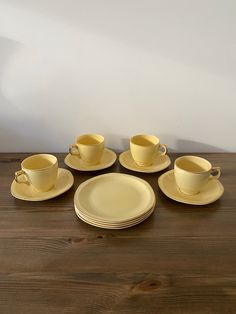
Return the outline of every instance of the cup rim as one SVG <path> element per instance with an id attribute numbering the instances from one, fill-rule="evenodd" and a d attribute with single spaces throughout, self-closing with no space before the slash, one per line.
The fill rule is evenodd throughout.
<path id="1" fill-rule="evenodd" d="M 143 137 L 149 139 L 147 138 L 155 139 L 155 143 L 152 144 L 154 145 L 158 145 L 160 143 L 160 139 L 156 136 L 151 134 L 139 134 L 132 136 L 130 140 L 130 142 L 134 145 L 140 146 L 143 147 L 145 146 L 134 142 L 137 138 Z"/>
<path id="2" fill-rule="evenodd" d="M 186 156 L 181 156 L 176 159 L 174 164 L 177 168 L 182 170 L 183 171 L 193 174 L 199 174 L 209 172 L 212 168 L 212 164 L 206 159 L 198 156 L 190 155 L 184 155 Z M 187 159 L 191 159 L 189 158 L 197 160 L 201 160 L 206 164 L 208 165 L 208 169 L 207 169 L 200 171 L 193 172 L 185 169 L 179 165 L 178 164 L 180 160 Z"/>
<path id="3" fill-rule="evenodd" d="M 85 133 L 87 134 L 83 134 L 77 137 L 76 142 L 77 146 L 79 143 L 79 145 L 88 146 L 96 146 L 101 144 L 104 143 L 105 139 L 104 136 L 101 135 L 96 133 Z M 101 139 L 101 141 L 97 143 L 91 144 L 87 144 L 81 143 L 78 141 L 85 137 L 87 136 L 90 137 L 96 137 Z"/>
<path id="4" fill-rule="evenodd" d="M 42 171 L 47 169 L 53 166 L 58 163 L 57 157 L 51 154 L 34 154 L 36 155 L 32 155 L 24 159 L 21 163 L 22 170 L 23 169 L 25 169 L 31 171 Z M 49 157 L 55 161 L 50 165 L 42 168 L 36 169 L 31 169 L 24 165 L 28 160 L 33 158 L 40 157 L 44 157 L 42 156 Z"/>

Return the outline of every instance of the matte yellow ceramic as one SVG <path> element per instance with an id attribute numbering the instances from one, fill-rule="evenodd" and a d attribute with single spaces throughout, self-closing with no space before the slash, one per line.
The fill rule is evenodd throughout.
<path id="1" fill-rule="evenodd" d="M 12 182 L 11 189 L 11 194 L 16 198 L 27 201 L 41 201 L 50 199 L 62 194 L 71 188 L 74 182 L 74 180 L 73 176 L 70 171 L 65 169 L 59 168 L 58 171 L 58 175 L 54 186 L 51 190 L 44 192 L 40 192 L 36 190 L 30 185 L 17 183 L 15 180 Z M 23 178 L 19 178 L 19 180 L 23 180 Z"/>
<path id="2" fill-rule="evenodd" d="M 81 215 L 81 213 L 75 208 L 76 215 L 83 221 L 89 224 L 100 228 L 111 229 L 122 229 L 132 227 L 142 222 L 148 218 L 153 212 L 155 207 L 152 207 L 147 213 L 141 217 L 133 220 L 133 221 L 121 223 L 105 223 L 94 220 L 90 219 L 92 218 L 88 218 L 85 216 Z"/>
<path id="3" fill-rule="evenodd" d="M 127 169 L 138 172 L 147 173 L 152 173 L 164 170 L 165 169 L 169 166 L 171 162 L 169 157 L 167 156 L 169 155 L 161 155 L 157 154 L 153 162 L 150 166 L 140 166 L 136 164 L 131 154 L 131 150 L 129 150 L 120 154 L 119 159 L 120 164 Z"/>
<path id="4" fill-rule="evenodd" d="M 170 170 L 159 177 L 158 182 L 160 188 L 165 195 L 170 198 L 176 201 L 188 204 L 197 205 L 204 205 L 209 204 L 216 201 L 223 195 L 224 189 L 222 185 L 219 180 L 209 180 L 208 182 L 201 190 L 198 194 L 190 195 L 182 193 L 179 189 L 176 183 L 174 174 L 174 170 Z"/>
<path id="5" fill-rule="evenodd" d="M 136 135 L 131 138 L 130 143 L 130 148 L 132 156 L 136 164 L 143 167 L 150 166 L 154 161 L 157 155 L 165 155 L 167 151 L 166 146 L 167 145 L 160 144 L 160 140 L 156 136 L 150 135 Z"/>
<path id="6" fill-rule="evenodd" d="M 85 134 L 78 137 L 75 145 L 72 145 L 69 150 L 70 154 L 76 156 L 80 158 L 86 163 L 89 165 L 95 165 L 99 163 L 103 154 L 104 148 L 104 137 L 98 134 Z"/>
<path id="7" fill-rule="evenodd" d="M 21 184 L 27 185 L 31 185 L 37 190 L 43 192 L 48 191 L 53 188 L 57 178 L 58 168 L 58 164 L 57 159 L 55 156 L 48 154 L 36 154 L 38 155 L 33 155 L 23 160 L 21 164 L 21 170 L 15 173 L 15 181 Z M 25 181 L 20 180 L 20 176 L 25 176 Z"/>
<path id="8" fill-rule="evenodd" d="M 67 166 L 73 169 L 81 171 L 94 171 L 108 168 L 109 167 L 115 163 L 117 157 L 115 153 L 112 150 L 108 149 L 105 148 L 103 152 L 102 156 L 99 163 L 95 165 L 89 165 L 86 163 L 80 158 L 79 158 L 76 156 L 69 154 L 66 156 L 64 161 Z"/>
<path id="9" fill-rule="evenodd" d="M 118 222 L 107 222 L 105 221 L 92 218 L 91 217 L 84 214 L 85 213 L 80 212 L 80 211 L 75 205 L 75 210 L 80 216 L 84 218 L 88 221 L 89 221 L 100 224 L 107 226 L 117 226 L 128 225 L 132 224 L 137 221 L 139 221 L 150 215 L 151 211 L 152 213 L 155 207 L 155 203 L 154 206 L 150 208 L 147 212 L 138 217 L 136 217 L 132 219 L 126 221 Z"/>
<path id="10" fill-rule="evenodd" d="M 109 223 L 118 223 L 132 220 L 141 216 L 148 212 L 155 204 L 155 195 L 151 186 L 145 181 L 139 178 L 129 175 L 117 173 L 111 173 L 103 175 L 97 176 L 82 183 L 77 190 L 74 197 L 74 204 L 81 214 L 94 220 Z"/>
<path id="11" fill-rule="evenodd" d="M 178 186 L 181 191 L 186 194 L 193 195 L 198 193 L 202 190 L 209 180 L 214 180 L 220 177 L 220 167 L 212 167 L 211 163 L 205 159 L 200 157 L 194 156 L 183 156 L 176 159 L 175 162 L 174 169 L 175 179 Z M 212 173 L 217 172 L 217 175 L 213 176 Z"/>

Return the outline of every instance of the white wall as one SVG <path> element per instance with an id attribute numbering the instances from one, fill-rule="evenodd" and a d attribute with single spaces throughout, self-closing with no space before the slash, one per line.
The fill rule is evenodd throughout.
<path id="1" fill-rule="evenodd" d="M 97 132 L 105 135 L 108 146 L 119 149 L 126 149 L 128 145 L 128 138 L 135 133 L 154 133 L 174 151 L 236 151 L 236 17 L 236 0 L 216 0 L 118 0 L 0 0 L 0 151 L 65 151 L 80 133 Z"/>

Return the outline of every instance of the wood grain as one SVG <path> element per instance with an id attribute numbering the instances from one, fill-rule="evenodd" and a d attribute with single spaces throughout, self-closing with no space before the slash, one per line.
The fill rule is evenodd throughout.
<path id="1" fill-rule="evenodd" d="M 180 204 L 169 199 L 158 189 L 157 180 L 160 174 L 141 174 L 124 169 L 118 162 L 107 170 L 85 173 L 72 170 L 75 180 L 74 186 L 65 194 L 54 199 L 42 202 L 26 202 L 15 199 L 10 195 L 10 187 L 15 171 L 20 169 L 20 163 L 28 154 L 10 154 L 0 154 L 0 313 L 6 314 L 68 313 L 138 313 L 236 313 L 236 154 L 196 154 L 210 160 L 214 166 L 220 166 L 222 170 L 221 180 L 226 190 L 221 199 L 212 204 L 202 207 Z M 146 180 L 152 185 L 157 197 L 157 205 L 154 214 L 142 224 L 125 230 L 106 230 L 87 225 L 78 219 L 73 210 L 73 195 L 79 184 L 95 175 L 103 174 L 108 172 L 119 172 L 133 174 Z M 63 162 L 65 154 L 56 154 L 61 167 L 67 168 Z M 171 154 L 172 161 L 180 154 Z"/>
<path id="2" fill-rule="evenodd" d="M 79 274 L 81 273 L 67 274 L 62 273 L 58 274 L 52 273 L 45 274 L 36 273 L 32 274 L 22 274 L 0 275 L 0 291 L 1 295 L 0 304 L 3 313 L 88 313 L 112 313 L 136 313 L 140 314 L 151 313 L 235 313 L 236 299 L 236 277 L 196 276 L 178 276 L 174 274 L 161 275 L 156 273 L 125 273 L 119 274 L 115 273 Z"/>

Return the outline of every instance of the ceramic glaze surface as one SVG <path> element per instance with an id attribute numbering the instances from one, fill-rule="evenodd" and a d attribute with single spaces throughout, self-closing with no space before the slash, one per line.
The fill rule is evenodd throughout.
<path id="1" fill-rule="evenodd" d="M 192 195 L 199 193 L 204 187 L 208 182 L 210 180 L 214 180 L 220 178 L 220 168 L 218 167 L 213 168 L 211 164 L 207 160 L 200 157 L 194 156 L 183 156 L 175 159 L 174 171 L 175 179 L 177 184 L 179 188 L 182 192 L 187 194 Z M 211 175 L 212 170 L 217 170 L 217 175 L 215 176 Z"/>
<path id="2" fill-rule="evenodd" d="M 72 146 L 72 149 L 70 149 L 70 153 L 77 156 L 77 157 L 82 159 L 86 164 L 91 165 L 95 165 L 99 163 L 104 151 L 104 137 L 98 134 L 85 134 L 78 137 L 75 145 Z"/>
<path id="3" fill-rule="evenodd" d="M 147 213 L 140 217 L 136 219 L 131 220 L 126 222 L 107 223 L 102 221 L 91 219 L 91 218 L 86 216 L 86 215 L 81 214 L 81 213 L 75 206 L 75 211 L 77 216 L 82 220 L 87 223 L 94 226 L 107 229 L 122 229 L 131 227 L 140 223 L 144 221 L 153 213 L 154 209 L 154 207 L 150 209 Z"/>
<path id="4" fill-rule="evenodd" d="M 18 181 L 18 176 L 25 176 L 25 181 L 19 181 L 23 184 L 29 184 L 39 191 L 48 191 L 53 188 L 56 181 L 58 170 L 58 164 L 57 159 L 55 156 L 47 154 L 40 154 L 27 157 L 21 164 L 22 171 L 16 172 L 16 180 Z"/>
<path id="5" fill-rule="evenodd" d="M 130 170 L 138 172 L 147 173 L 152 173 L 156 172 L 161 171 L 167 168 L 171 163 L 170 159 L 168 155 L 162 155 L 156 154 L 152 164 L 148 166 L 139 166 L 134 160 L 130 151 L 131 150 L 129 150 L 120 154 L 119 159 L 120 164 L 124 167 Z"/>
<path id="6" fill-rule="evenodd" d="M 102 155 L 99 163 L 95 165 L 89 165 L 82 160 L 82 159 L 77 156 L 69 154 L 66 157 L 64 161 L 66 165 L 73 169 L 81 171 L 93 171 L 105 169 L 109 167 L 114 164 L 117 158 L 116 153 L 109 149 L 107 149 L 105 148 Z"/>
<path id="7" fill-rule="evenodd" d="M 145 181 L 136 177 L 128 175 L 115 173 L 111 173 L 95 177 L 81 184 L 75 193 L 74 202 L 76 207 L 83 213 L 89 217 L 109 222 L 114 221 L 122 221 L 132 219 L 140 216 L 150 210 L 155 201 L 155 195 L 150 185 Z"/>
<path id="8" fill-rule="evenodd" d="M 33 186 L 25 184 L 20 184 L 14 181 L 12 182 L 11 189 L 11 194 L 15 197 L 22 200 L 31 201 L 41 201 L 50 199 L 55 197 L 63 193 L 72 187 L 74 180 L 73 176 L 70 171 L 65 169 L 59 168 L 58 171 L 58 175 L 54 186 L 51 190 L 42 192 L 35 189 Z"/>
<path id="9" fill-rule="evenodd" d="M 131 138 L 130 143 L 130 150 L 133 158 L 136 164 L 140 166 L 151 166 L 155 159 L 157 154 L 161 155 L 162 154 L 166 154 L 166 149 L 165 145 L 160 144 L 160 139 L 155 136 L 151 135 L 147 135 L 143 134 L 145 135 L 136 135 Z M 158 151 L 161 147 L 165 150 L 162 152 Z"/>
<path id="10" fill-rule="evenodd" d="M 188 204 L 197 205 L 205 205 L 213 202 L 220 198 L 223 195 L 224 191 L 223 185 L 221 184 L 219 180 L 215 179 L 216 180 L 210 180 L 201 190 L 198 194 L 192 195 L 188 195 L 181 192 L 176 183 L 174 174 L 174 170 L 170 170 L 159 177 L 158 182 L 160 188 L 165 195 L 174 200 L 180 202 Z"/>

